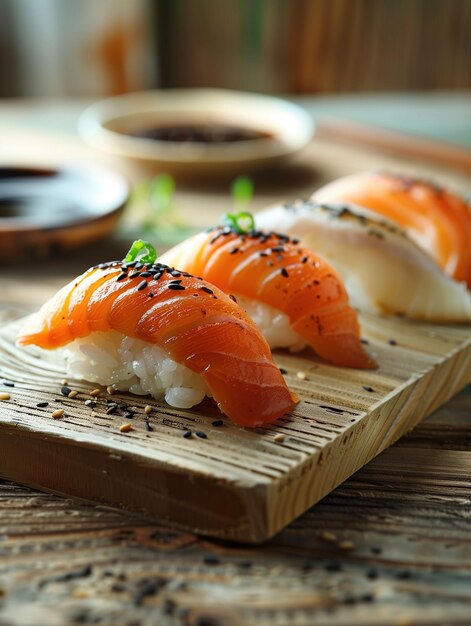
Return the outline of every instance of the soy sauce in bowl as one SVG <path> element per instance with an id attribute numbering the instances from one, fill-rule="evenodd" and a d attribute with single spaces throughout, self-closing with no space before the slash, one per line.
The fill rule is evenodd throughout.
<path id="1" fill-rule="evenodd" d="M 158 141 L 181 143 L 218 144 L 225 144 L 229 143 L 251 141 L 263 139 L 272 139 L 274 135 L 268 132 L 246 127 L 232 125 L 214 124 L 200 124 L 202 123 L 190 124 L 185 124 L 161 125 L 148 127 L 129 133 L 131 136 Z"/>
<path id="2" fill-rule="evenodd" d="M 63 167 L 56 169 L 30 167 L 2 166 L 0 170 L 0 260 L 18 259 L 22 256 L 48 256 L 51 252 L 75 248 L 105 237 L 115 226 L 129 194 L 128 184 L 121 176 L 100 166 L 88 167 Z"/>

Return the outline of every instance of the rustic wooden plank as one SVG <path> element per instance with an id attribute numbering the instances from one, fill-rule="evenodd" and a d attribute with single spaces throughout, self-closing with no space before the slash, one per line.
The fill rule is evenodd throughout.
<path id="1" fill-rule="evenodd" d="M 203 540 L 196 535 L 149 524 L 138 517 L 69 500 L 0 481 L 0 621 L 24 626 L 73 623 L 166 624 L 229 626 L 282 624 L 288 626 L 333 625 L 468 624 L 471 605 L 469 590 L 471 583 L 471 425 L 469 421 L 471 398 L 470 393 L 458 396 L 416 428 L 413 433 L 375 459 L 265 545 L 253 547 Z M 410 448 L 429 431 L 430 424 L 455 424 L 455 418 L 464 430 L 460 446 L 448 448 L 437 438 L 431 440 L 429 449 Z M 468 416 L 467 426 L 459 417 Z M 347 540 L 349 549 L 341 548 Z"/>
<path id="2" fill-rule="evenodd" d="M 471 449 L 471 395 L 456 396 L 413 431 L 295 521 L 264 546 L 249 547 L 202 540 L 191 534 L 156 526 L 134 515 L 65 499 L 0 481 L 0 625 L 36 626 L 73 623 L 136 624 L 168 624 L 226 626 L 274 624 L 292 626 L 330 625 L 469 624 L 471 573 L 469 562 L 471 492 L 467 470 L 452 485 L 448 478 L 440 479 L 440 450 L 466 452 Z M 469 193 L 469 178 L 443 166 L 378 154 L 365 147 L 350 148 L 324 140 L 318 140 L 278 173 L 256 173 L 253 209 L 311 194 L 312 190 L 333 178 L 363 169 L 382 167 L 425 176 Z M 127 243 L 117 238 L 60 259 L 43 260 L 31 266 L 16 261 L 0 276 L 0 307 L 12 317 L 34 310 L 62 284 L 93 263 L 108 258 L 119 258 Z M 90 163 L 98 156 L 62 135 L 53 144 L 48 134 L 30 130 L 1 129 L 8 160 L 62 163 L 65 159 Z M 227 181 L 200 187 L 179 185 L 176 199 L 180 213 L 190 222 L 204 227 L 231 208 Z M 144 578 L 166 582 L 137 605 L 135 600 Z M 102 161 L 137 179 L 144 174 L 104 157 Z M 315 368 L 322 396 L 333 402 L 325 376 Z M 450 455 L 442 468 L 470 466 L 461 454 L 456 460 Z M 218 565 L 207 565 L 203 558 L 215 555 L 221 560 Z M 322 538 L 325 530 L 337 535 L 334 544 Z M 356 547 L 342 551 L 337 544 L 351 540 Z M 431 451 L 414 464 L 416 449 Z M 390 462 L 387 455 L 399 448 L 405 452 Z M 92 574 L 81 577 L 74 576 L 90 564 Z M 381 384 L 387 390 L 395 380 L 385 377 Z M 328 571 L 333 562 L 341 567 L 341 571 Z M 402 459 L 409 459 L 407 471 L 402 468 Z M 332 414 L 330 429 L 339 424 Z M 60 580 L 43 583 L 44 579 L 56 576 Z M 366 577 L 373 570 L 378 578 Z"/>
<path id="3" fill-rule="evenodd" d="M 91 385 L 73 384 L 81 393 L 77 400 L 57 396 L 64 373 L 42 356 L 16 348 L 14 344 L 17 322 L 5 326 L 0 334 L 0 376 L 16 383 L 10 400 L 0 403 L 1 439 L 5 447 L 0 475 L 29 485 L 135 511 L 176 524 L 193 532 L 250 542 L 263 541 L 280 530 L 439 406 L 471 380 L 471 339 L 468 328 L 423 325 L 395 319 L 383 320 L 370 315 L 363 318 L 363 328 L 370 350 L 381 366 L 378 371 L 363 372 L 330 366 L 306 353 L 299 355 L 281 354 L 279 364 L 287 370 L 287 383 L 302 399 L 291 415 L 251 432 L 226 422 L 223 428 L 211 426 L 218 410 L 209 400 L 196 410 L 177 410 L 160 403 L 153 403 L 152 432 L 145 431 L 144 407 L 148 400 L 127 395 L 115 395 L 137 408 L 132 431 L 124 435 L 118 431 L 123 417 L 107 414 L 103 398 L 93 410 L 83 404 Z M 182 432 L 189 427 L 206 431 L 208 439 L 182 439 Z M 61 420 L 51 419 L 52 408 L 62 406 L 66 412 Z M 273 440 L 278 432 L 286 437 L 281 445 Z M 36 406 L 38 398 L 50 404 L 45 408 Z M 305 372 L 305 380 L 297 377 L 299 370 Z"/>

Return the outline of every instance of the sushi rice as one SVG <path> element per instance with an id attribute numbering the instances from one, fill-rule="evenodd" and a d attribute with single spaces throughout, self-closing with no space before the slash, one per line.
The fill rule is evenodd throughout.
<path id="1" fill-rule="evenodd" d="M 94 332 L 84 338 L 76 339 L 63 348 L 57 350 L 57 357 L 66 364 L 67 377 L 85 380 L 106 386 L 113 385 L 117 390 L 130 392 L 137 395 L 151 395 L 156 399 L 164 399 L 171 406 L 181 408 L 189 408 L 201 402 L 205 396 L 212 396 L 207 384 L 202 377 L 185 366 L 174 361 L 164 349 L 144 341 L 130 337 L 115 331 Z"/>
<path id="2" fill-rule="evenodd" d="M 282 348 L 287 348 L 293 353 L 298 352 L 305 348 L 308 344 L 300 334 L 293 330 L 288 316 L 274 307 L 253 299 L 238 295 L 237 294 L 236 299 L 238 304 L 242 307 L 255 323 L 266 339 L 271 349 Z"/>

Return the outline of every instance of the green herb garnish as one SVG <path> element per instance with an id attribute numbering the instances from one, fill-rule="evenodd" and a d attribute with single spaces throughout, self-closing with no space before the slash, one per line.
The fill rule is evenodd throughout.
<path id="1" fill-rule="evenodd" d="M 144 263 L 154 263 L 157 257 L 157 253 L 153 245 L 146 241 L 140 239 L 135 241 L 132 245 L 123 261 L 125 263 L 129 263 L 134 261 L 138 261 Z"/>
<path id="2" fill-rule="evenodd" d="M 239 235 L 246 234 L 255 229 L 255 224 L 253 216 L 250 212 L 246 211 L 242 211 L 237 213 L 226 213 L 221 219 L 221 225 L 230 227 L 234 231 Z"/>
<path id="3" fill-rule="evenodd" d="M 236 209 L 246 209 L 252 199 L 254 186 L 252 180 L 249 178 L 244 176 L 240 176 L 235 179 L 231 187 L 231 194 L 234 201 L 234 205 Z"/>

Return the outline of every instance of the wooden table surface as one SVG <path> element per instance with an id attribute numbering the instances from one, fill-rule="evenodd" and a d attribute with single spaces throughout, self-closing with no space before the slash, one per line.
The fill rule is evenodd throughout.
<path id="1" fill-rule="evenodd" d="M 348 625 L 471 624 L 471 394 L 469 389 L 447 403 L 400 442 L 384 452 L 264 546 L 252 547 L 211 541 L 145 521 L 138 517 L 42 493 L 16 484 L 0 481 L 0 625 L 50 626 L 68 624 L 231 626 L 260 625 Z M 68 277 L 105 255 L 115 256 L 122 245 L 117 239 L 73 255 L 64 262 L 46 261 L 34 268 L 15 266 L 0 268 L 0 312 L 5 318 L 37 308 L 47 291 L 52 292 Z M 284 183 L 270 184 L 270 177 L 258 176 L 255 207 L 303 194 L 337 171 L 339 160 L 350 158 L 333 145 L 319 141 L 286 174 Z M 0 156 L 20 159 L 33 136 L 28 156 L 57 158 L 64 152 L 79 159 L 88 155 L 68 130 L 47 131 L 7 123 L 4 127 Z M 206 223 L 230 206 L 224 185 L 208 189 L 183 188 L 179 198 L 184 215 L 195 215 L 195 205 L 201 209 Z M 435 168 L 429 171 L 469 191 L 468 178 Z M 376 156 L 359 151 L 355 156 L 355 169 L 370 166 Z M 400 160 L 389 159 L 391 166 L 400 165 Z M 418 170 L 428 171 L 425 165 L 416 163 Z M 49 146 L 44 140 L 53 135 Z"/>

